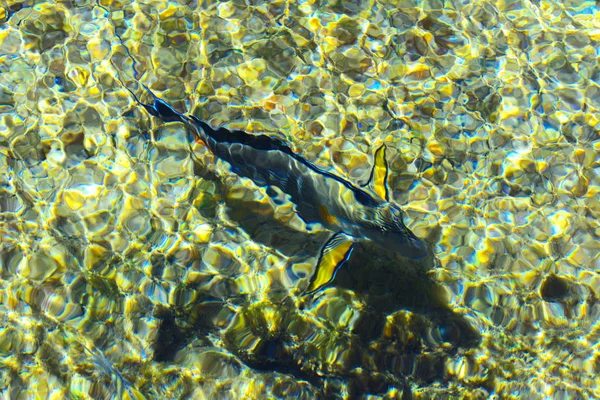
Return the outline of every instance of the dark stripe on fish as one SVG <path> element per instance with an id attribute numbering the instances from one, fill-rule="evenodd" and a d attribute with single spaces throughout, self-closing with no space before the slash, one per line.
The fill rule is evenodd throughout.
<path id="1" fill-rule="evenodd" d="M 265 135 L 252 135 L 238 130 L 234 131 L 230 131 L 222 127 L 215 130 L 206 123 L 192 115 L 190 118 L 209 136 L 217 143 L 222 143 L 228 146 L 224 149 L 216 149 L 218 156 L 233 165 L 234 160 L 231 157 L 229 149 L 232 144 L 237 143 L 247 146 L 259 151 L 278 151 L 290 157 L 299 163 L 325 178 L 333 179 L 352 191 L 356 200 L 363 206 L 373 207 L 380 203 L 373 199 L 368 193 L 337 176 L 328 172 L 324 171 L 292 151 L 286 144 L 279 140 Z M 257 170 L 253 165 L 243 162 L 235 165 L 243 164 L 246 170 L 245 176 L 252 179 L 257 178 L 259 174 L 262 178 L 261 185 L 274 185 L 286 190 L 280 186 L 281 179 L 270 179 L 271 175 Z M 284 169 L 286 166 L 282 165 L 280 170 L 272 171 L 281 174 L 286 174 Z"/>

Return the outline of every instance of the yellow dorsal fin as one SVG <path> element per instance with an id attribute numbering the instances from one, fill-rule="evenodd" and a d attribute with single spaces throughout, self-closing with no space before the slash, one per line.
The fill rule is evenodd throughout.
<path id="1" fill-rule="evenodd" d="M 354 244 L 350 237 L 340 232 L 331 237 L 322 248 L 320 258 L 305 294 L 311 294 L 319 290 L 329 283 L 333 280 L 337 271 L 342 264 L 350 257 Z"/>
<path id="2" fill-rule="evenodd" d="M 378 195 L 382 199 L 389 202 L 389 193 L 387 184 L 388 168 L 385 152 L 386 148 L 385 144 L 381 145 L 375 153 L 374 160 L 374 164 L 368 184 L 372 192 Z"/>

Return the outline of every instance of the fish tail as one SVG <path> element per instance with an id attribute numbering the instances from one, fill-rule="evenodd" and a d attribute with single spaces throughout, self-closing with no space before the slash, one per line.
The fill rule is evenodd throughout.
<path id="1" fill-rule="evenodd" d="M 151 104 L 142 103 L 136 97 L 136 101 L 146 109 L 149 114 L 166 122 L 181 122 L 186 126 L 193 136 L 194 140 L 205 145 L 209 143 L 208 139 L 211 134 L 215 132 L 213 128 L 203 121 L 192 115 L 186 115 L 175 110 L 174 107 L 158 97 L 144 84 L 140 83 L 153 99 L 153 103 Z"/>
<path id="2" fill-rule="evenodd" d="M 172 106 L 166 102 L 155 95 L 147 86 L 140 82 L 143 88 L 149 93 L 153 100 L 152 104 L 141 103 L 136 97 L 136 101 L 144 107 L 151 115 L 160 119 L 166 122 L 181 122 L 185 123 L 189 120 L 185 115 L 179 112 Z"/>

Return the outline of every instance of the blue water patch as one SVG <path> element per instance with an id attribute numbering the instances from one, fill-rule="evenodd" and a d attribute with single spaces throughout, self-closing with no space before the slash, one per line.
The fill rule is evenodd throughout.
<path id="1" fill-rule="evenodd" d="M 571 10 L 568 11 L 576 11 L 569 14 L 574 15 L 592 15 L 600 11 L 600 10 L 596 4 L 591 4 L 590 6 L 580 10 L 581 11 Z"/>

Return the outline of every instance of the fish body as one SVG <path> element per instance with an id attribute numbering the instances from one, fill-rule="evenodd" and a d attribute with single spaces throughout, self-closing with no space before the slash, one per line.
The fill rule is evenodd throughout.
<path id="1" fill-rule="evenodd" d="M 240 131 L 230 131 L 222 127 L 215 129 L 193 115 L 183 115 L 148 90 L 154 98 L 154 104 L 142 104 L 150 114 L 168 122 L 180 121 L 190 128 L 198 139 L 204 143 L 214 155 L 228 163 L 236 174 L 250 179 L 259 186 L 275 186 L 288 195 L 295 206 L 298 214 L 306 223 L 319 223 L 335 233 L 322 249 L 320 261 L 306 292 L 315 292 L 333 280 L 336 271 L 351 254 L 354 243 L 361 240 L 369 240 L 380 246 L 396 252 L 404 257 L 417 260 L 425 257 L 431 252 L 427 243 L 417 237 L 404 225 L 401 210 L 395 203 L 389 201 L 386 183 L 387 173 L 387 164 L 385 160 L 385 146 L 381 146 L 376 152 L 375 163 L 370 181 L 372 191 L 359 187 L 336 175 L 323 170 L 294 152 L 283 141 L 264 135 L 253 135 Z"/>

